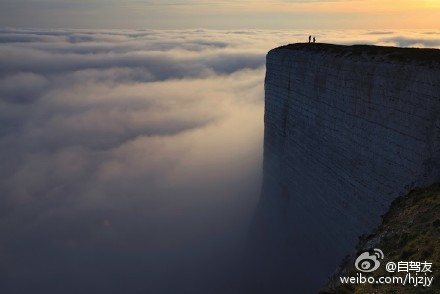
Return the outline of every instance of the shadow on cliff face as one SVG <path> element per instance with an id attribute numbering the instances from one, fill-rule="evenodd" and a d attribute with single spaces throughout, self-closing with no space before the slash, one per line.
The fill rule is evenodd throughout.
<path id="1" fill-rule="evenodd" d="M 0 181 L 0 289 L 2 293 L 185 293 L 243 293 L 242 256 L 248 226 L 259 195 L 262 145 L 263 82 L 265 55 L 269 49 L 288 42 L 304 40 L 308 32 L 214 31 L 117 31 L 25 30 L 3 29 L 0 33 Z M 347 35 L 328 32 L 323 38 L 348 41 Z"/>

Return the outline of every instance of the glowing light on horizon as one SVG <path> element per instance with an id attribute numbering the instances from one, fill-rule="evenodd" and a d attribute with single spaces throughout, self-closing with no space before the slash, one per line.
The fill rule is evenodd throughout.
<path id="1" fill-rule="evenodd" d="M 45 0 L 7 0 L 0 4 L 0 26 L 37 27 L 108 28 L 169 28 L 173 29 L 192 28 L 268 28 L 272 29 L 289 28 L 336 28 L 345 29 L 349 28 L 362 29 L 381 28 L 412 29 L 419 28 L 434 29 L 438 28 L 440 16 L 440 1 L 436 0 L 286 0 L 263 1 L 259 0 L 211 0 L 207 1 L 199 0 L 156 0 L 148 1 L 136 0 L 114 1 L 92 0 L 88 2 L 80 1 L 68 5 L 60 5 L 60 0 L 49 1 Z M 42 1 L 46 5 L 40 5 Z"/>

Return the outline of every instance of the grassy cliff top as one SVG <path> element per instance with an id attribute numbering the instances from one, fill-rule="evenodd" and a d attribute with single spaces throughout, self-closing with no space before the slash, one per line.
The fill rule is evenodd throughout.
<path id="1" fill-rule="evenodd" d="M 338 56 L 357 57 L 368 59 L 385 59 L 390 61 L 405 62 L 414 62 L 423 65 L 429 65 L 433 64 L 440 65 L 440 49 L 412 48 L 389 47 L 369 45 L 351 45 L 351 46 L 320 43 L 296 43 L 294 44 L 287 45 L 273 49 L 274 50 L 279 50 L 284 49 L 293 50 L 308 51 L 316 53 L 324 53 Z"/>
<path id="2" fill-rule="evenodd" d="M 391 294 L 422 293 L 431 294 L 440 293 L 440 182 L 429 187 L 415 190 L 404 197 L 400 197 L 394 201 L 389 210 L 385 215 L 382 223 L 372 234 L 361 237 L 356 254 L 346 259 L 339 273 L 335 275 L 330 291 L 326 291 L 322 293 L 341 293 L 368 294 L 372 293 L 381 294 Z M 340 276 L 355 276 L 358 272 L 354 266 L 354 260 L 360 253 L 372 248 L 379 248 L 384 252 L 385 258 L 381 263 L 385 264 L 389 261 L 418 261 L 422 262 L 427 261 L 433 263 L 431 276 L 435 279 L 430 287 L 425 287 L 408 285 L 404 287 L 400 285 L 380 285 L 374 284 L 358 285 L 344 285 L 334 286 L 338 281 Z M 376 277 L 383 276 L 394 276 L 381 267 L 376 271 L 365 275 Z"/>

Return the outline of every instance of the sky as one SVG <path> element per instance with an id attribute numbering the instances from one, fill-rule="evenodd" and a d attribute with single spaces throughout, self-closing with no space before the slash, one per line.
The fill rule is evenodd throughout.
<path id="1" fill-rule="evenodd" d="M 268 1 L 252 0 L 88 0 L 0 0 L 0 26 L 5 27 L 75 28 L 100 29 L 110 28 L 161 29 L 183 29 L 196 28 L 229 29 L 245 28 L 250 29 L 302 29 L 306 28 L 323 29 L 437 29 L 440 15 L 440 2 L 436 0 L 272 0 Z"/>

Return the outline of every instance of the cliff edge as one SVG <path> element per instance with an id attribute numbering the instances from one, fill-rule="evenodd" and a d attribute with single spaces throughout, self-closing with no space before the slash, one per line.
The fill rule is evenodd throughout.
<path id="1" fill-rule="evenodd" d="M 369 232 L 377 226 L 393 200 L 416 187 L 424 187 L 440 180 L 440 51 L 433 49 L 419 49 L 367 46 L 342 46 L 327 44 L 293 44 L 271 50 L 267 56 L 267 71 L 265 83 L 265 121 L 263 190 L 257 217 L 257 227 L 266 280 L 261 282 L 260 288 L 282 293 L 315 293 L 335 270 L 346 255 L 353 252 L 359 236 Z"/>

